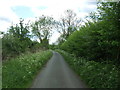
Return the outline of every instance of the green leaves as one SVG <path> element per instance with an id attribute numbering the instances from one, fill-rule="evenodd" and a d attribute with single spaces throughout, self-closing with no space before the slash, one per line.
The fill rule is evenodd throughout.
<path id="1" fill-rule="evenodd" d="M 117 67 L 116 69 L 116 66 L 112 64 L 108 64 L 96 62 L 92 60 L 93 61 L 88 61 L 88 60 L 84 58 L 80 58 L 72 57 L 74 56 L 66 52 L 61 50 L 57 50 L 58 52 L 62 54 L 65 59 L 69 64 L 75 71 L 86 84 L 87 84 L 89 88 L 97 88 L 95 89 L 104 88 L 118 88 L 120 78 L 119 80 L 119 73 L 120 73 L 118 69 Z"/>
<path id="2" fill-rule="evenodd" d="M 29 33 L 29 28 L 28 24 L 24 24 L 24 20 L 22 19 L 21 18 L 19 24 L 13 25 L 10 27 L 7 33 L 3 35 L 2 40 L 3 42 L 2 44 L 3 48 L 2 46 L 3 53 L 2 51 L 3 55 L 3 60 L 6 59 L 10 59 L 8 58 L 14 57 L 20 54 L 20 53 L 24 53 L 26 50 L 27 49 L 31 46 L 32 41 L 30 40 Z"/>
<path id="3" fill-rule="evenodd" d="M 52 33 L 52 29 L 54 24 L 54 21 L 52 17 L 44 16 L 40 16 L 42 17 L 37 18 L 35 22 L 33 22 L 31 26 L 32 30 L 32 32 L 34 35 L 35 36 L 38 38 L 39 38 L 40 42 L 43 44 L 43 47 L 48 47 L 49 41 L 49 37 L 50 37 Z"/>
<path id="4" fill-rule="evenodd" d="M 31 81 L 32 82 L 33 79 L 36 74 L 39 70 L 49 59 L 52 55 L 52 52 L 48 51 L 43 51 L 45 52 L 40 52 L 32 54 L 33 53 L 29 53 L 29 55 L 24 55 L 20 56 L 17 58 L 13 59 L 9 61 L 6 61 L 4 64 L 3 62 L 2 72 L 3 70 L 2 75 L 2 87 L 5 88 L 28 88 L 28 83 L 29 85 Z"/>
<path id="5" fill-rule="evenodd" d="M 120 80 L 118 76 L 119 72 L 118 72 L 120 61 L 120 21 L 120 1 L 116 2 L 99 2 L 98 5 L 98 12 L 94 13 L 91 13 L 90 19 L 91 17 L 93 21 L 92 22 L 88 21 L 84 26 L 80 27 L 80 30 L 73 33 L 68 38 L 61 46 L 61 50 L 62 49 L 70 53 L 75 54 L 75 56 L 79 57 L 80 59 L 73 58 L 69 55 L 64 52 L 61 52 L 67 61 L 82 78 L 87 82 L 90 87 L 97 88 L 113 88 L 120 87 L 116 85 L 118 85 L 119 81 Z M 87 60 L 85 60 L 85 63 L 82 63 L 81 58 L 82 57 L 87 58 Z"/>
<path id="6" fill-rule="evenodd" d="M 120 63 L 118 59 L 119 57 L 119 53 L 120 51 L 119 46 L 120 42 L 119 35 L 117 34 L 118 32 L 119 31 L 114 28 L 115 26 L 108 23 L 109 22 L 103 21 L 100 21 L 96 22 L 89 22 L 85 24 L 85 25 L 81 27 L 79 31 L 75 31 L 61 46 L 61 49 L 65 50 L 71 53 L 74 53 L 76 56 L 81 57 L 86 57 L 90 59 L 88 60 L 93 60 L 101 62 L 102 61 L 107 61 L 105 60 L 113 61 L 115 65 L 116 64 Z M 115 55 L 114 53 L 116 52 L 117 54 Z"/>

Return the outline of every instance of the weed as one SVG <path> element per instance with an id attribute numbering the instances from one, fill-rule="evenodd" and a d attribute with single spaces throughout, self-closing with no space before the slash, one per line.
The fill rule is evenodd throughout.
<path id="1" fill-rule="evenodd" d="M 116 69 L 116 66 L 112 64 L 109 64 L 101 63 L 93 61 L 89 61 L 84 58 L 79 58 L 73 57 L 73 54 L 72 56 L 68 53 L 64 51 L 60 50 L 57 50 L 58 52 L 62 54 L 65 59 L 69 64 L 75 71 L 78 75 L 79 73 L 79 75 L 88 86 L 88 87 L 93 88 L 118 88 L 119 86 L 119 80 L 120 82 L 119 73 L 120 73 L 118 69 L 117 67 Z"/>
<path id="2" fill-rule="evenodd" d="M 23 55 L 17 58 L 11 60 L 4 63 L 3 62 L 2 73 L 2 79 L 3 77 L 2 83 L 2 87 L 5 88 L 27 88 L 29 83 L 32 82 L 33 78 L 34 80 L 34 77 L 36 74 L 49 59 L 52 55 L 52 52 L 50 51 L 45 51 L 41 52 L 38 52 L 34 54 L 30 53 L 32 54 L 27 55 Z"/>

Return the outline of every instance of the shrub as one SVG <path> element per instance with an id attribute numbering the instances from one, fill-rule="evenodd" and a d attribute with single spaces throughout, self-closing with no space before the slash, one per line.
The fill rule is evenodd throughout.
<path id="1" fill-rule="evenodd" d="M 90 88 L 119 88 L 119 80 L 120 82 L 119 73 L 120 73 L 118 69 L 117 69 L 115 65 L 111 64 L 108 64 L 96 62 L 91 60 L 92 61 L 89 61 L 84 58 L 77 58 L 73 56 L 75 55 L 70 55 L 70 54 L 64 51 L 58 50 L 56 51 L 60 52 L 63 55 L 65 59 L 69 64 L 82 79 Z"/>

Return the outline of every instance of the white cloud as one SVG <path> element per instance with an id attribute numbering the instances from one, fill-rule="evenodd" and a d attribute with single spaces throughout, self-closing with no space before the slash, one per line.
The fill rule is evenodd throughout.
<path id="1" fill-rule="evenodd" d="M 0 23 L 1 27 L 0 25 L 0 31 L 5 31 L 6 32 L 8 27 L 10 26 L 12 22 L 17 22 L 19 17 L 15 14 L 16 13 L 12 11 L 10 6 L 9 3 L 5 2 L 7 0 L 3 0 L 1 1 L 0 2 L 0 16 L 1 20 L 0 18 Z M 7 19 L 9 21 L 6 21 Z M 4 20 L 5 18 L 6 20 Z M 3 18 L 3 19 L 2 20 L 2 18 Z"/>
<path id="2" fill-rule="evenodd" d="M 50 39 L 49 44 L 51 44 L 57 41 L 57 38 L 61 35 L 56 31 L 55 31 Z"/>
<path id="3" fill-rule="evenodd" d="M 18 23 L 20 17 L 15 13 L 16 12 L 12 10 L 12 7 L 20 6 L 24 6 L 29 7 L 32 11 L 35 17 L 37 17 L 43 14 L 45 15 L 52 16 L 56 19 L 59 20 L 59 19 L 66 9 L 71 9 L 75 11 L 73 12 L 76 12 L 78 17 L 80 18 L 84 18 L 87 14 L 88 16 L 88 11 L 90 10 L 92 11 L 96 9 L 96 5 L 95 4 L 89 5 L 91 4 L 87 4 L 87 1 L 91 2 L 88 0 L 0 0 L 0 18 L 3 18 L 1 19 L 0 20 L 0 26 L 1 24 L 0 29 L 2 31 L 6 31 L 9 26 L 10 26 L 12 22 L 14 23 Z M 60 36 L 56 33 L 52 35 L 54 36 L 50 38 L 54 41 L 56 40 L 54 39 L 57 39 L 57 36 Z M 29 20 L 35 21 L 33 17 L 29 17 L 25 19 L 25 23 L 26 22 Z M 44 9 L 40 9 L 40 7 L 47 7 Z M 93 2 L 97 0 L 91 0 Z M 56 38 L 54 38 L 55 36 Z"/>
<path id="4" fill-rule="evenodd" d="M 12 25 L 10 23 L 3 21 L 1 22 L 0 20 L 0 26 L 1 24 L 0 29 L 0 31 L 2 31 L 6 32 L 8 27 L 8 26 Z"/>
<path id="5" fill-rule="evenodd" d="M 59 6 L 63 6 L 72 7 L 74 5 L 79 6 L 80 3 L 83 3 L 87 1 L 85 0 L 4 0 L 5 3 L 6 1 L 9 5 L 10 6 L 27 6 L 32 7 L 45 6 L 49 6 L 47 7 L 53 6 L 54 7 Z"/>

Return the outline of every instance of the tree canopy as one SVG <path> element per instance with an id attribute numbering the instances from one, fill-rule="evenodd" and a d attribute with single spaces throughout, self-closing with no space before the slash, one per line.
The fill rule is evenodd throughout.
<path id="1" fill-rule="evenodd" d="M 101 62 L 102 61 L 112 61 L 117 64 L 120 63 L 120 28 L 120 7 L 120 2 L 102 2 L 98 3 L 98 11 L 97 15 L 93 14 L 93 18 L 91 13 L 91 17 L 94 21 L 92 22 L 88 21 L 85 25 L 80 28 L 79 31 L 75 31 L 62 45 L 61 48 L 71 53 L 74 53 L 76 56 L 81 57 L 85 57 L 90 59 L 88 60 L 93 60 Z"/>
<path id="2" fill-rule="evenodd" d="M 42 16 L 38 18 L 37 17 L 36 21 L 32 23 L 32 26 L 31 24 L 33 34 L 39 38 L 40 43 L 44 44 L 42 45 L 45 46 L 43 45 L 48 45 L 49 43 L 49 39 L 52 33 L 52 29 L 53 27 L 54 21 L 52 17 L 44 16 Z M 46 46 L 46 47 L 47 47 L 48 46 Z"/>

